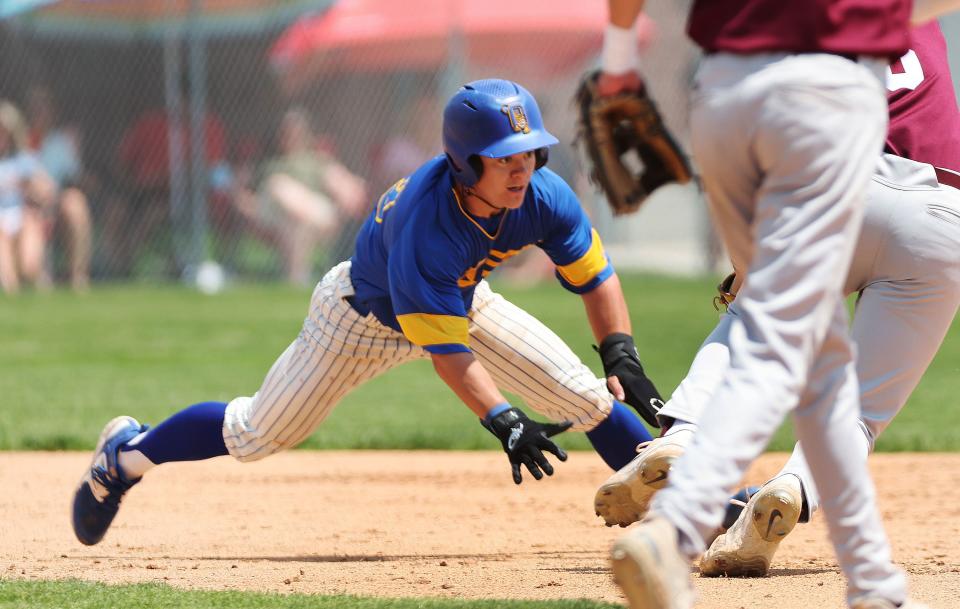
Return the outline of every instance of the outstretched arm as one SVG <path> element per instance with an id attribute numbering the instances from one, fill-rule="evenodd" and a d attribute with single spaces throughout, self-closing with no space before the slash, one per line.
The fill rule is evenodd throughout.
<path id="1" fill-rule="evenodd" d="M 608 0 L 609 22 L 604 35 L 604 43 L 601 61 L 601 74 L 597 82 L 597 90 L 600 95 L 609 96 L 625 91 L 638 91 L 642 86 L 637 67 L 638 50 L 635 29 L 635 24 L 645 4 L 645 0 Z"/>
<path id="2" fill-rule="evenodd" d="M 497 387 L 487 371 L 471 352 L 458 352 L 443 354 L 431 354 L 432 361 L 437 374 L 469 408 L 483 420 L 496 405 L 508 402 Z"/>
<path id="3" fill-rule="evenodd" d="M 632 28 L 643 9 L 645 4 L 645 0 L 608 0 L 609 22 L 621 28 Z"/>
<path id="4" fill-rule="evenodd" d="M 587 316 L 594 336 L 598 343 L 603 341 L 609 335 L 615 333 L 632 334 L 631 325 L 628 310 L 618 275 L 613 274 L 594 289 L 582 295 Z"/>
<path id="5" fill-rule="evenodd" d="M 616 399 L 623 401 L 633 407 L 651 425 L 658 427 L 656 415 L 662 403 L 661 396 L 652 381 L 646 377 L 632 336 L 629 315 L 618 276 L 614 274 L 591 291 L 582 295 L 589 321 L 595 337 L 599 344 L 598 349 L 607 379 L 608 388 Z"/>

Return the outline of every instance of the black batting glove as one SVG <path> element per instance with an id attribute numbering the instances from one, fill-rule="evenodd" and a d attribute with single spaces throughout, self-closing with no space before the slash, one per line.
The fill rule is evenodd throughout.
<path id="1" fill-rule="evenodd" d="M 543 474 L 552 475 L 555 471 L 543 453 L 545 451 L 553 454 L 561 461 L 567 461 L 567 454 L 549 438 L 563 432 L 573 425 L 569 420 L 559 424 L 537 422 L 530 419 L 519 409 L 511 407 L 489 419 L 481 419 L 481 423 L 486 429 L 499 438 L 511 464 L 513 481 L 518 485 L 522 483 L 521 464 L 525 466 L 537 481 L 543 478 Z"/>
<path id="2" fill-rule="evenodd" d="M 621 333 L 614 333 L 604 338 L 599 347 L 593 346 L 600 355 L 606 377 L 616 376 L 624 389 L 626 403 L 633 407 L 647 423 L 656 428 L 661 427 L 656 416 L 663 403 L 661 396 L 651 380 L 645 374 L 633 338 L 629 335 Z"/>

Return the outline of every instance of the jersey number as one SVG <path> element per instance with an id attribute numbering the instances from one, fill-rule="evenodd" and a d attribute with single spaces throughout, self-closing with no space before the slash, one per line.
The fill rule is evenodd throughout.
<path id="1" fill-rule="evenodd" d="M 395 205 L 398 198 L 406 186 L 409 180 L 408 178 L 403 178 L 395 183 L 391 188 L 384 192 L 378 201 L 376 208 L 375 221 L 378 223 L 382 223 L 386 212 Z"/>
<path id="2" fill-rule="evenodd" d="M 914 90 L 923 82 L 924 78 L 923 70 L 918 57 L 914 51 L 910 50 L 898 60 L 887 67 L 886 82 L 886 86 L 889 91 L 896 91 L 900 89 L 905 89 Z"/>

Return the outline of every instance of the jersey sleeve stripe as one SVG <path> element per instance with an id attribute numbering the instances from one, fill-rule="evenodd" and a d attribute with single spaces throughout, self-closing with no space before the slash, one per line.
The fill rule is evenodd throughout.
<path id="1" fill-rule="evenodd" d="M 558 274 L 569 284 L 576 287 L 585 285 L 605 270 L 608 263 L 600 237 L 596 230 L 592 228 L 591 233 L 592 241 L 590 247 L 582 257 L 567 265 L 557 267 Z"/>
<path id="2" fill-rule="evenodd" d="M 405 336 L 413 343 L 420 346 L 458 344 L 467 347 L 469 343 L 468 330 L 468 321 L 467 317 L 420 313 L 397 315 L 397 319 Z"/>

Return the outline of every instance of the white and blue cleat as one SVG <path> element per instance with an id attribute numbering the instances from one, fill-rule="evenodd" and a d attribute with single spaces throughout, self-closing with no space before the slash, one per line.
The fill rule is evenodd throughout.
<path id="1" fill-rule="evenodd" d="M 86 545 L 95 545 L 101 541 L 117 513 L 122 496 L 141 479 L 128 480 L 118 465 L 117 459 L 119 447 L 149 428 L 128 416 L 121 416 L 113 419 L 105 426 L 99 438 L 90 467 L 82 478 L 74 496 L 72 511 L 72 521 L 74 532 L 79 541 Z"/>

